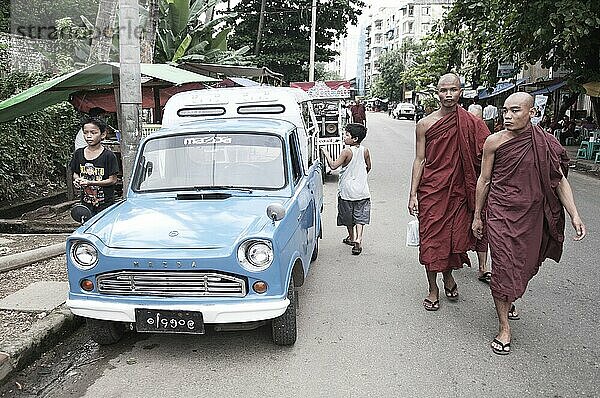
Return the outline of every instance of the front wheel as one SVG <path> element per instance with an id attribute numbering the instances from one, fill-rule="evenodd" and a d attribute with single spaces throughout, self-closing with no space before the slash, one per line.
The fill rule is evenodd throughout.
<path id="1" fill-rule="evenodd" d="M 122 338 L 125 332 L 125 324 L 121 322 L 117 322 L 87 318 L 86 319 L 86 326 L 89 334 L 93 341 L 101 345 L 108 345 L 116 343 Z"/>
<path id="2" fill-rule="evenodd" d="M 311 260 L 309 261 L 313 262 L 316 261 L 317 257 L 318 257 L 319 245 L 319 238 L 318 234 L 315 238 L 315 245 L 311 256 Z"/>
<path id="3" fill-rule="evenodd" d="M 272 320 L 272 337 L 273 341 L 276 345 L 287 346 L 293 345 L 295 342 L 297 337 L 296 314 L 297 300 L 294 284 L 293 275 L 288 285 L 287 297 L 290 302 L 285 312 L 280 316 Z"/>

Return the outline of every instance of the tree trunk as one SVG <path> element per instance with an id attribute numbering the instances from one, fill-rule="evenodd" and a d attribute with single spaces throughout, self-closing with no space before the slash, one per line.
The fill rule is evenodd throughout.
<path id="1" fill-rule="evenodd" d="M 142 63 L 153 63 L 153 58 L 157 31 L 160 14 L 159 5 L 159 0 L 148 0 L 147 4 L 148 10 L 148 18 L 143 36 L 140 44 L 141 48 L 140 57 Z"/>
<path id="2" fill-rule="evenodd" d="M 477 50 L 476 63 L 475 67 L 472 74 L 472 80 L 471 84 L 473 89 L 477 90 L 479 86 L 481 79 L 482 68 L 483 58 L 483 50 L 481 45 L 479 45 Z"/>
<path id="3" fill-rule="evenodd" d="M 116 15 L 117 5 L 118 0 L 100 0 L 98 6 L 98 11 L 95 23 L 95 31 L 92 40 L 90 52 L 87 63 L 90 65 L 99 62 L 105 62 L 109 60 L 112 44 L 114 23 Z"/>
<path id="4" fill-rule="evenodd" d="M 590 36 L 592 38 L 594 44 L 586 59 L 584 64 L 586 69 L 591 76 L 596 76 L 600 75 L 600 29 L 595 29 Z M 600 123 L 600 97 L 594 97 L 590 96 L 591 102 L 593 107 L 592 111 L 595 115 L 595 119 L 597 123 Z M 587 81 L 582 82 L 587 84 Z"/>

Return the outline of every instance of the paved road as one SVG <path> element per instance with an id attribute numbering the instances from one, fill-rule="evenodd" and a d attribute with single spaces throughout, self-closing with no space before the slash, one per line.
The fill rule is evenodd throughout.
<path id="1" fill-rule="evenodd" d="M 425 273 L 417 260 L 417 249 L 404 247 L 405 226 L 409 218 L 405 210 L 414 144 L 414 122 L 390 120 L 385 114 L 369 114 L 369 132 L 365 143 L 371 150 L 373 161 L 371 184 L 373 205 L 372 224 L 366 230 L 363 254 L 352 257 L 349 247 L 341 243 L 345 231 L 335 225 L 335 176 L 328 177 L 324 215 L 324 236 L 319 255 L 305 284 L 300 290 L 299 337 L 295 347 L 283 348 L 272 346 L 267 330 L 210 334 L 205 336 L 137 336 L 111 348 L 98 348 L 80 336 L 62 350 L 70 353 L 71 365 L 62 367 L 62 377 L 46 388 L 48 397 L 78 396 L 93 397 L 194 397 L 210 395 L 229 397 L 327 397 L 515 397 L 519 396 L 560 397 L 598 396 L 600 356 L 598 322 L 599 241 L 597 232 L 600 228 L 597 197 L 600 181 L 573 173 L 571 179 L 580 209 L 591 235 L 582 243 L 567 242 L 562 264 L 546 263 L 518 305 L 522 319 L 513 323 L 512 354 L 505 357 L 495 356 L 488 347 L 497 327 L 494 308 L 488 286 L 476 280 L 476 268 L 466 268 L 456 273 L 461 298 L 456 304 L 441 299 L 441 309 L 434 313 L 424 311 L 420 303 L 426 293 Z"/>

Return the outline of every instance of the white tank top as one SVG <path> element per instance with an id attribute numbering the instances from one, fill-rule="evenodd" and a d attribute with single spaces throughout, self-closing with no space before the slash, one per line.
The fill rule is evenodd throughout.
<path id="1" fill-rule="evenodd" d="M 370 198 L 370 193 L 367 180 L 367 174 L 365 158 L 365 148 L 362 146 L 351 146 L 349 147 L 352 152 L 352 159 L 347 165 L 342 167 L 340 171 L 339 178 L 338 192 L 340 197 L 345 200 L 360 200 Z"/>

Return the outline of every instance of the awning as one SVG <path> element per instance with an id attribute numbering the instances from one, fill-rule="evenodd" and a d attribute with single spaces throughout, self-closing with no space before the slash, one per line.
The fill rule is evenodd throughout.
<path id="1" fill-rule="evenodd" d="M 267 83 L 271 81 L 281 86 L 283 78 L 283 74 L 277 73 L 272 71 L 266 67 L 258 67 L 231 65 L 210 64 L 189 62 L 185 62 L 177 65 L 178 68 L 200 74 L 214 77 L 222 79 L 225 78 L 237 77 L 258 78 L 259 83 Z"/>
<path id="2" fill-rule="evenodd" d="M 471 99 L 476 97 L 478 93 L 477 90 L 473 89 L 464 89 L 462 95 L 462 97 L 467 99 Z"/>
<path id="3" fill-rule="evenodd" d="M 479 92 L 478 97 L 480 99 L 484 99 L 492 97 L 510 90 L 523 83 L 527 80 L 525 79 L 518 79 L 515 83 L 509 82 L 501 82 L 496 85 L 493 90 L 487 89 L 483 90 Z"/>
<path id="4" fill-rule="evenodd" d="M 600 97 L 600 82 L 589 82 L 582 85 L 586 91 L 587 96 Z"/>
<path id="5" fill-rule="evenodd" d="M 106 112 L 113 113 L 117 112 L 117 106 L 115 98 L 114 90 L 95 90 L 93 91 L 85 91 L 74 93 L 69 100 L 74 107 L 80 111 L 88 114 L 91 108 L 98 107 L 104 109 Z M 164 107 L 168 99 L 175 94 L 183 91 L 198 90 L 206 88 L 202 83 L 186 83 L 181 85 L 162 88 L 158 90 L 157 98 L 152 87 L 142 87 L 142 108 L 147 109 L 156 107 L 157 103 L 156 99 L 159 98 L 161 107 Z"/>
<path id="6" fill-rule="evenodd" d="M 549 94 L 562 87 L 566 85 L 567 83 L 566 81 L 562 81 L 555 84 L 539 89 L 529 93 L 533 96 L 537 95 L 548 94 Z"/>
<path id="7" fill-rule="evenodd" d="M 233 82 L 242 87 L 260 86 L 260 83 L 257 82 L 247 78 L 239 77 L 230 77 L 229 80 L 233 81 Z"/>
<path id="8" fill-rule="evenodd" d="M 83 91 L 92 92 L 113 89 L 119 86 L 113 81 L 113 77 L 119 74 L 119 63 L 99 63 L 52 79 L 32 87 L 12 97 L 0 102 L 0 122 L 4 122 L 15 118 L 33 113 L 60 102 L 69 100 L 72 94 Z M 204 83 L 215 82 L 219 80 L 191 72 L 181 70 L 172 66 L 163 64 L 140 64 L 141 75 L 146 77 L 142 86 L 163 88 L 186 83 Z"/>

